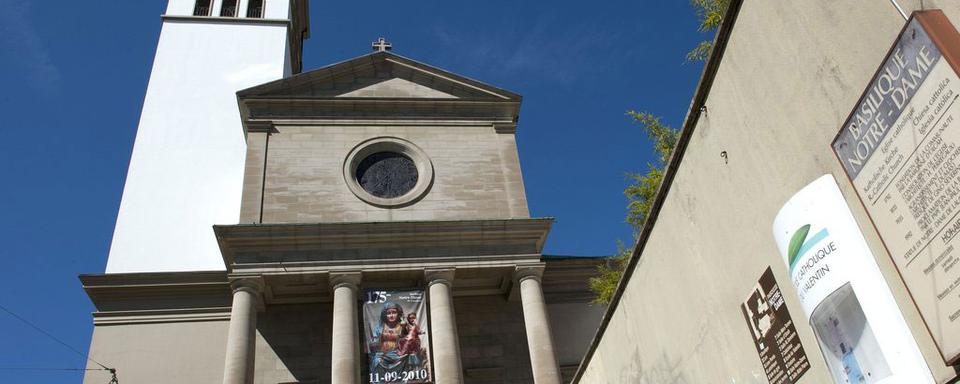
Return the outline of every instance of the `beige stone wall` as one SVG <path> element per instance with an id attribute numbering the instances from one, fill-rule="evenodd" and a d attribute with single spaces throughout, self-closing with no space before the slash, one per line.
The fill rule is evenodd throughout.
<path id="1" fill-rule="evenodd" d="M 94 328 L 91 357 L 118 369 L 118 377 L 121 383 L 163 384 L 174 383 L 221 383 L 223 375 L 229 320 L 137 324 L 99 325 Z M 266 384 L 287 383 L 330 383 L 331 339 L 331 303 L 318 304 L 272 305 L 258 315 L 255 359 L 254 382 Z M 97 384 L 109 382 L 109 374 L 101 371 L 89 371 L 85 377 L 85 384 Z M 100 368 L 90 363 L 87 368 Z"/>
<path id="2" fill-rule="evenodd" d="M 800 383 L 832 383 L 771 234 L 771 224 L 780 207 L 793 193 L 826 172 L 835 176 L 935 377 L 942 383 L 956 374 L 941 359 L 889 257 L 829 146 L 905 22 L 888 1 L 787 1 L 747 0 L 743 5 L 702 115 L 641 259 L 580 383 L 767 383 L 766 378 L 739 306 L 767 266 L 772 266 L 812 366 Z M 952 0 L 926 0 L 926 8 L 942 8 L 955 25 L 960 24 L 960 7 Z M 919 1 L 900 1 L 907 10 L 919 8 Z M 719 156 L 726 150 L 730 163 Z"/>
<path id="3" fill-rule="evenodd" d="M 90 348 L 90 357 L 117 369 L 118 380 L 122 383 L 155 384 L 184 383 L 222 383 L 228 321 L 219 321 L 208 321 L 117 325 L 103 325 L 95 327 Z M 101 384 L 110 382 L 110 374 L 104 371 L 86 371 L 83 384 Z M 100 367 L 88 361 L 87 368 L 95 369 Z"/>
<path id="4" fill-rule="evenodd" d="M 507 301 L 500 297 L 472 297 L 458 299 L 454 301 L 461 352 L 461 358 L 465 383 L 478 384 L 511 382 L 512 383 L 533 383 L 521 306 L 519 301 Z"/>
<path id="5" fill-rule="evenodd" d="M 346 125 L 326 126 L 278 126 L 268 140 L 266 182 L 263 198 L 263 223 L 276 223 L 476 219 L 529 217 L 513 133 L 496 133 L 491 123 L 471 125 L 421 126 Z M 379 208 L 363 202 L 348 189 L 343 176 L 343 164 L 350 150 L 365 140 L 381 136 L 399 137 L 418 145 L 432 159 L 435 175 L 432 187 L 422 200 L 408 207 L 389 209 Z M 248 160 L 241 223 L 257 222 L 260 214 L 259 206 L 265 134 L 251 134 L 248 138 Z"/>
<path id="6" fill-rule="evenodd" d="M 287 383 L 330 383 L 332 321 L 332 305 L 328 303 L 316 303 L 314 304 L 282 305 L 269 305 L 266 311 L 258 314 L 258 324 L 254 381 L 262 384 Z"/>
<path id="7" fill-rule="evenodd" d="M 266 154 L 267 136 L 267 132 L 251 132 L 247 134 L 247 147 L 244 171 L 244 180 L 241 203 L 240 224 L 260 223 L 260 219 L 262 195 L 262 181 L 264 177 L 264 158 Z"/>

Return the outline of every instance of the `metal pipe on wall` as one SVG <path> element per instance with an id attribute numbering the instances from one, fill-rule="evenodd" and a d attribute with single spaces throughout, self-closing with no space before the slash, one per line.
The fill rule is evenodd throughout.
<path id="1" fill-rule="evenodd" d="M 908 20 L 908 16 L 897 2 L 897 0 L 890 0 L 893 5 L 904 19 L 904 20 Z"/>

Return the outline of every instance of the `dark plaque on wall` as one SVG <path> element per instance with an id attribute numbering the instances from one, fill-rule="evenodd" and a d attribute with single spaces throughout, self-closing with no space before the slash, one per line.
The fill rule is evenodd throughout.
<path id="1" fill-rule="evenodd" d="M 740 305 L 769 382 L 773 384 L 793 384 L 809 369 L 810 365 L 778 285 L 775 280 L 772 270 L 768 267 L 746 300 Z"/>

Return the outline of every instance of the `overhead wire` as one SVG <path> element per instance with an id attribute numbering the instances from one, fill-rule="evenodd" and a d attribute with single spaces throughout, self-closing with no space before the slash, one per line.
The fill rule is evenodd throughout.
<path id="1" fill-rule="evenodd" d="M 54 368 L 32 367 L 0 367 L 0 371 L 104 371 L 109 370 L 102 368 Z"/>
<path id="2" fill-rule="evenodd" d="M 43 329 L 24 318 L 1 304 L 0 305 L 0 309 L 16 319 L 58 343 L 77 354 L 83 357 L 88 361 L 92 362 L 101 367 L 99 368 L 77 368 L 73 369 L 63 368 L 32 368 L 18 369 L 21 370 L 76 370 L 78 371 L 97 370 L 109 371 L 112 375 L 111 383 L 119 383 L 116 374 L 116 369 L 109 367 L 90 357 L 89 355 L 82 352 Z M 0 368 L 4 370 L 13 370 L 17 368 Z"/>

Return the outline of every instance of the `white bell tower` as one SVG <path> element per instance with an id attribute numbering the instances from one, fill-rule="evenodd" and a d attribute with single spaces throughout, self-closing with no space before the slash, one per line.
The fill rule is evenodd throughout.
<path id="1" fill-rule="evenodd" d="M 236 91 L 298 73 L 301 69 L 302 41 L 309 36 L 307 0 L 169 0 L 145 97 L 106 268 L 106 273 L 223 270 L 224 266 L 212 228 L 213 224 L 236 224 L 239 218 L 245 154 L 245 133 L 241 124 L 236 95 Z"/>

